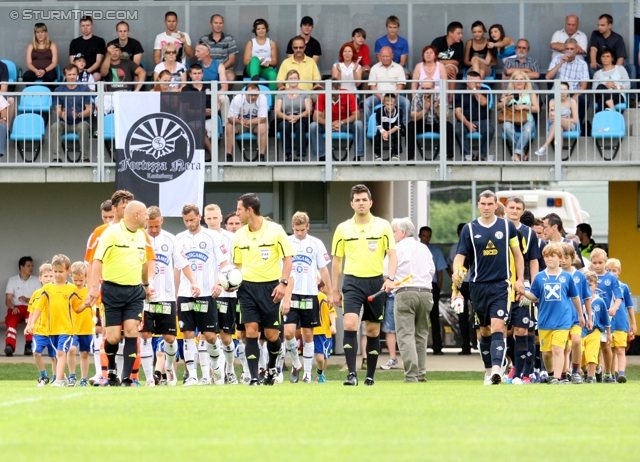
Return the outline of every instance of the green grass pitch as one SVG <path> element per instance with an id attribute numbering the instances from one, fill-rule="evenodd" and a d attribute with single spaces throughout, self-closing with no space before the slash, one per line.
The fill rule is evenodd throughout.
<path id="1" fill-rule="evenodd" d="M 635 444 L 640 426 L 640 367 L 628 368 L 629 383 L 609 385 L 532 386 L 482 386 L 482 373 L 458 372 L 428 373 L 429 383 L 404 384 L 400 372 L 378 372 L 375 387 L 343 387 L 344 374 L 335 367 L 327 372 L 329 384 L 289 384 L 287 372 L 284 384 L 268 387 L 235 386 L 128 388 L 36 388 L 34 365 L 3 363 L 0 367 L 0 447 L 2 460 L 47 460 L 259 460 L 388 461 L 519 460 L 637 460 Z"/>

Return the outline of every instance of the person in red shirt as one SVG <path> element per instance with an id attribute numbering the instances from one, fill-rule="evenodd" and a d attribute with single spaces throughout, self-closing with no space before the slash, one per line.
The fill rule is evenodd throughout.
<path id="1" fill-rule="evenodd" d="M 368 46 L 364 43 L 366 39 L 366 33 L 364 29 L 360 28 L 356 28 L 352 33 L 352 42 L 356 51 L 356 56 L 354 59 L 357 63 L 361 65 L 363 69 L 363 78 L 365 81 L 368 77 L 368 74 L 370 70 L 371 64 L 370 51 Z"/>
<path id="2" fill-rule="evenodd" d="M 347 92 L 344 88 L 340 88 L 340 81 L 332 81 L 331 122 L 331 132 L 340 132 L 353 134 L 356 150 L 356 157 L 354 160 L 364 160 L 364 125 L 357 115 L 359 110 L 355 95 Z M 326 112 L 329 108 L 324 94 L 319 94 L 313 118 L 315 122 L 311 122 L 309 134 L 313 158 L 321 161 L 325 159 L 325 142 L 321 135 L 325 133 L 327 120 L 325 116 Z"/>

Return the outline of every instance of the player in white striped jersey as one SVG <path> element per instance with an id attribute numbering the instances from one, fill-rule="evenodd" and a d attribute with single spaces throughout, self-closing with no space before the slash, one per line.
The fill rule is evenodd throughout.
<path id="1" fill-rule="evenodd" d="M 302 368 L 298 354 L 298 343 L 295 337 L 296 327 L 300 322 L 304 344 L 303 349 L 304 370 L 303 383 L 310 383 L 312 379 L 311 373 L 314 350 L 313 328 L 320 326 L 320 313 L 317 278 L 319 274 L 331 294 L 331 282 L 328 267 L 331 259 L 322 241 L 308 234 L 310 223 L 308 215 L 303 212 L 297 212 L 293 215 L 291 224 L 294 234 L 288 237 L 294 249 L 295 253 L 292 262 L 292 270 L 291 275 L 294 279 L 294 285 L 292 293 L 291 308 L 284 321 L 284 333 L 286 349 L 293 362 L 290 378 L 290 382 L 297 383 L 299 379 L 299 373 Z"/>
<path id="2" fill-rule="evenodd" d="M 195 333 L 196 329 L 205 336 L 207 350 L 210 356 L 220 355 L 215 346 L 219 329 L 217 308 L 214 300 L 221 292 L 222 288 L 217 282 L 218 273 L 219 269 L 227 264 L 227 257 L 221 252 L 222 239 L 220 234 L 204 228 L 200 225 L 201 217 L 198 206 L 192 204 L 188 204 L 183 207 L 182 213 L 183 221 L 188 230 L 177 235 L 176 239 L 180 250 L 187 258 L 201 291 L 199 297 L 192 297 L 190 287 L 190 282 L 182 275 L 178 292 L 178 311 L 180 327 L 184 334 L 184 358 L 188 373 L 184 383 L 185 387 L 198 384 L 195 357 L 197 351 L 195 341 Z M 211 380 L 209 368 L 204 367 L 201 385 L 210 384 Z"/>
<path id="3" fill-rule="evenodd" d="M 238 384 L 238 380 L 234 370 L 234 359 L 235 347 L 232 336 L 235 332 L 237 299 L 237 292 L 228 292 L 223 289 L 216 301 L 218 312 L 218 318 L 220 330 L 219 335 L 220 339 L 218 343 L 218 356 L 220 347 L 224 353 L 225 373 L 226 382 L 230 384 Z M 221 239 L 221 253 L 227 257 L 227 263 L 232 264 L 233 233 L 221 228 L 222 216 L 221 210 L 219 206 L 214 204 L 208 204 L 204 210 L 204 220 L 209 230 L 220 233 Z M 222 366 L 218 366 L 217 359 L 212 357 L 212 366 L 214 373 L 214 381 L 218 384 L 225 381 L 222 375 Z"/>
<path id="4" fill-rule="evenodd" d="M 141 331 L 141 338 L 140 355 L 148 386 L 156 385 L 161 380 L 161 374 L 153 372 L 153 357 L 152 334 L 162 335 L 165 341 L 167 383 L 174 387 L 177 381 L 174 366 L 175 359 L 178 348 L 176 340 L 176 308 L 175 277 L 174 270 L 181 271 L 190 284 L 190 288 L 192 296 L 198 296 L 200 291 L 193 273 L 186 258 L 181 252 L 177 245 L 175 236 L 162 229 L 163 219 L 160 209 L 154 205 L 147 209 L 147 231 L 156 256 L 156 267 L 155 276 L 149 280 L 152 297 L 145 303 Z"/>

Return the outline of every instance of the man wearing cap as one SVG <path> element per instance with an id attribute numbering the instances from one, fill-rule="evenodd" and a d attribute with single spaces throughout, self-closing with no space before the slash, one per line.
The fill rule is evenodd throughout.
<path id="1" fill-rule="evenodd" d="M 314 22 L 312 18 L 308 16 L 302 18 L 300 25 L 300 37 L 304 38 L 305 42 L 305 55 L 313 59 L 318 65 L 322 54 L 321 45 L 315 38 L 311 37 L 311 33 L 314 27 Z M 294 51 L 292 47 L 294 41 L 296 37 L 293 37 L 289 42 L 287 46 L 286 52 L 289 57 L 294 56 Z"/>
<path id="2" fill-rule="evenodd" d="M 116 25 L 116 33 L 118 37 L 107 44 L 107 46 L 115 43 L 119 43 L 121 47 L 121 59 L 130 59 L 140 66 L 144 50 L 140 42 L 128 36 L 130 31 L 128 22 L 122 21 Z"/>
<path id="3" fill-rule="evenodd" d="M 109 85 L 108 91 L 139 91 L 142 87 L 142 83 L 146 79 L 146 74 L 143 68 L 139 66 L 133 61 L 128 59 L 126 60 L 122 59 L 121 54 L 122 49 L 120 43 L 111 43 L 107 49 L 107 53 L 100 69 L 105 81 L 110 82 L 116 82 Z M 135 80 L 141 83 L 132 88 L 131 85 L 121 82 L 131 82 Z"/>
<path id="4" fill-rule="evenodd" d="M 84 56 L 86 61 L 86 71 L 92 73 L 95 81 L 101 80 L 101 65 L 104 58 L 105 42 L 102 38 L 93 35 L 93 20 L 91 16 L 83 16 L 80 20 L 80 27 L 82 32 L 81 36 L 74 39 L 70 42 L 69 51 L 69 61 L 73 65 L 75 55 L 81 52 Z"/>

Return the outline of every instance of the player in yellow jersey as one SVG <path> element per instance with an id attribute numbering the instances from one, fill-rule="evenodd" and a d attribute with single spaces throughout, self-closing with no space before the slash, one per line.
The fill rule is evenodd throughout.
<path id="1" fill-rule="evenodd" d="M 313 329 L 314 341 L 314 351 L 317 364 L 317 375 L 316 379 L 318 383 L 326 383 L 326 377 L 324 373 L 327 365 L 327 360 L 330 356 L 333 346 L 333 342 L 332 335 L 336 334 L 336 312 L 335 308 L 329 305 L 327 295 L 329 292 L 327 287 L 324 283 L 321 278 L 318 278 L 318 287 L 319 293 L 317 295 L 320 307 L 320 326 Z"/>
<path id="2" fill-rule="evenodd" d="M 280 225 L 268 221 L 260 215 L 260 199 L 254 194 L 244 194 L 238 199 L 237 214 L 244 226 L 234 234 L 233 262 L 242 270 L 244 280 L 238 291 L 238 300 L 246 332 L 246 345 L 245 352 L 249 366 L 251 377 L 250 385 L 258 385 L 258 364 L 260 353 L 258 342 L 258 327 L 262 327 L 266 338 L 269 359 L 264 385 L 273 385 L 277 374 L 276 363 L 282 345 L 279 334 L 282 323 L 280 314 L 285 315 L 289 312 L 292 292 L 291 276 L 293 248 L 284 230 Z"/>
<path id="3" fill-rule="evenodd" d="M 49 331 L 46 317 L 41 317 L 34 327 L 33 336 L 33 351 L 35 363 L 38 368 L 40 375 L 38 382 L 38 387 L 46 386 L 49 382 L 49 378 L 41 355 L 46 347 L 52 362 L 52 374 L 55 375 L 56 367 L 56 356 L 55 351 L 49 340 Z M 39 281 L 44 285 L 53 281 L 53 271 L 50 263 L 43 263 L 39 269 Z M 41 295 L 42 287 L 33 293 L 29 302 L 28 311 L 31 315 L 35 307 L 35 304 Z"/>
<path id="4" fill-rule="evenodd" d="M 42 289 L 42 293 L 35 305 L 33 314 L 25 331 L 31 334 L 40 316 L 46 316 L 48 320 L 50 342 L 56 349 L 57 362 L 56 371 L 56 379 L 51 385 L 58 387 L 67 386 L 68 382 L 64 379 L 64 375 L 67 359 L 67 354 L 72 344 L 74 332 L 72 312 L 80 313 L 86 308 L 75 286 L 66 282 L 70 269 L 70 260 L 66 255 L 58 254 L 53 257 L 51 265 L 53 270 L 54 282 L 45 285 Z"/>
<path id="5" fill-rule="evenodd" d="M 77 348 L 80 352 L 80 361 L 81 379 L 78 385 L 83 387 L 88 386 L 89 358 L 95 327 L 92 310 L 86 310 L 78 314 L 72 313 L 74 320 L 74 337 L 73 352 L 74 362 L 72 368 L 72 362 L 69 360 L 69 368 L 70 372 L 69 379 L 69 384 L 71 387 L 73 375 L 73 381 L 75 384 L 75 349 Z M 88 291 L 86 284 L 87 274 L 87 265 L 83 262 L 79 261 L 72 264 L 70 269 L 72 282 L 77 288 L 80 296 L 83 300 L 86 298 Z"/>
<path id="6" fill-rule="evenodd" d="M 386 220 L 372 215 L 370 211 L 373 204 L 370 190 L 362 183 L 351 188 L 351 199 L 350 204 L 355 213 L 352 218 L 340 224 L 334 233 L 332 247 L 333 260 L 332 265 L 332 284 L 333 292 L 330 302 L 330 306 L 343 306 L 344 318 L 344 331 L 343 346 L 349 373 L 343 385 L 358 386 L 356 369 L 357 341 L 357 329 L 360 310 L 364 304 L 363 318 L 366 328 L 367 374 L 364 384 L 369 387 L 375 384 L 373 379 L 380 349 L 380 325 L 383 319 L 385 297 L 378 297 L 369 302 L 367 297 L 381 290 L 389 292 L 395 287 L 395 276 L 397 265 L 394 237 L 390 223 Z M 383 279 L 384 266 L 383 262 L 385 255 L 388 255 L 388 277 Z M 339 282 L 345 259 L 344 270 L 345 275 L 341 295 Z M 344 304 L 341 302 L 344 293 Z"/>

